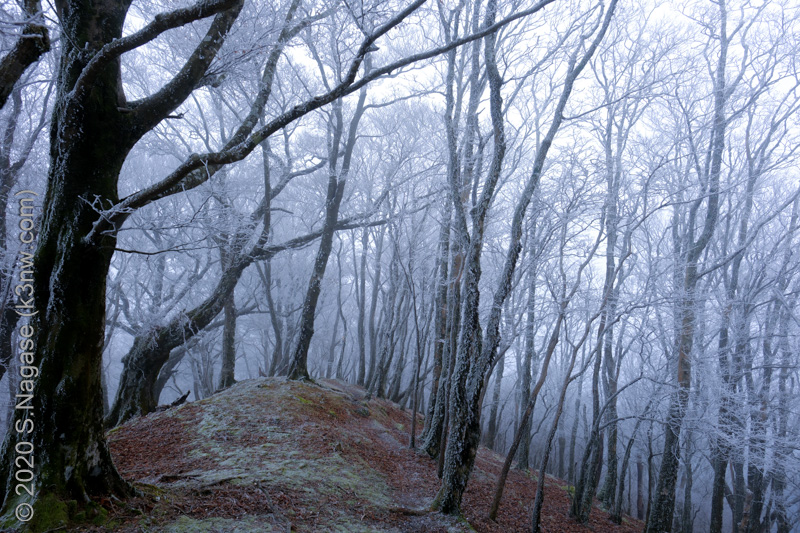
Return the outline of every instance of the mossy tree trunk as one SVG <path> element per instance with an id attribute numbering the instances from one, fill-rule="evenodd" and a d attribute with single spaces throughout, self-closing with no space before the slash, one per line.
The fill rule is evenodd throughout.
<path id="1" fill-rule="evenodd" d="M 123 0 L 98 0 L 92 3 L 65 1 L 56 3 L 62 32 L 56 96 L 50 131 L 50 167 L 37 248 L 34 257 L 33 327 L 34 365 L 41 369 L 31 392 L 30 409 L 16 409 L 14 423 L 29 419 L 35 423 L 29 432 L 9 431 L 3 445 L 0 478 L 3 484 L 3 516 L 13 524 L 15 506 L 23 501 L 34 506 L 34 520 L 42 520 L 53 513 L 53 499 L 88 503 L 92 497 L 130 494 L 131 489 L 116 471 L 106 444 L 103 422 L 102 362 L 105 322 L 106 279 L 116 242 L 116 230 L 104 232 L 89 239 L 98 220 L 98 211 L 116 203 L 119 172 L 131 147 L 187 97 L 206 70 L 238 13 L 236 8 L 218 16 L 181 75 L 148 99 L 127 103 L 121 85 L 119 57 L 131 41 L 121 40 L 122 28 L 130 2 Z M 14 463 L 17 442 L 30 441 L 34 446 L 33 495 L 17 495 Z M 227 5 L 162 20 L 170 28 L 232 7 Z M 63 517 L 47 527 L 58 526 Z"/>
<path id="2" fill-rule="evenodd" d="M 5 482 L 4 514 L 29 497 L 15 495 L 14 460 L 16 442 L 29 441 L 34 445 L 34 493 L 39 502 L 45 494 L 81 502 L 98 495 L 126 495 L 131 491 L 116 471 L 106 445 L 102 409 L 101 364 L 104 339 L 106 277 L 116 241 L 115 235 L 104 235 L 97 244 L 84 242 L 97 217 L 92 201 L 117 202 L 117 179 L 123 162 L 133 142 L 127 117 L 118 111 L 120 86 L 118 61 L 113 61 L 98 74 L 84 98 L 77 101 L 70 94 L 90 57 L 88 51 L 97 51 L 102 45 L 120 36 L 127 6 L 124 2 L 106 1 L 90 7 L 68 3 L 59 4 L 63 34 L 57 94 L 50 135 L 50 168 L 38 245 L 34 260 L 34 316 L 35 365 L 41 370 L 32 392 L 31 409 L 17 409 L 14 422 L 32 418 L 35 427 L 28 435 L 10 431 L 3 446 L 0 476 Z M 34 512 L 44 514 L 33 500 Z"/>

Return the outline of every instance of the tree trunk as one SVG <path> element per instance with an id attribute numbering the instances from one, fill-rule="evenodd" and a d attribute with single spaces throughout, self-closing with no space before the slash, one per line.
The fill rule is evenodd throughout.
<path id="1" fill-rule="evenodd" d="M 684 462 L 685 481 L 684 490 L 684 496 L 683 507 L 681 515 L 681 523 L 682 529 L 681 533 L 692 533 L 693 529 L 693 510 L 692 499 L 693 477 L 693 471 L 691 461 L 691 455 L 688 456 Z M 687 440 L 691 439 L 691 432 L 688 433 Z"/>
<path id="2" fill-rule="evenodd" d="M 599 430 L 600 422 L 600 399 L 599 382 L 602 358 L 602 341 L 608 316 L 607 306 L 604 306 L 598 330 L 597 346 L 594 350 L 594 361 L 592 377 L 592 402 L 593 414 L 590 434 L 581 464 L 580 477 L 575 485 L 575 489 L 569 514 L 581 523 L 586 523 L 592 506 L 592 502 L 595 495 L 599 479 L 595 474 L 598 469 L 598 464 L 602 468 L 602 459 L 603 443 L 602 434 Z"/>
<path id="3" fill-rule="evenodd" d="M 496 368 L 494 388 L 490 408 L 490 415 L 484 441 L 484 445 L 493 450 L 495 449 L 495 443 L 497 435 L 499 421 L 498 420 L 498 414 L 503 374 L 504 370 L 505 358 L 501 357 L 498 362 Z"/>
<path id="4" fill-rule="evenodd" d="M 292 355 L 288 376 L 294 380 L 310 380 L 307 366 L 308 351 L 314 331 L 314 322 L 317 302 L 321 291 L 321 285 L 332 246 L 332 240 L 346 181 L 345 179 L 339 179 L 332 173 L 329 178 L 323 232 L 303 304 L 300 321 L 298 341 Z"/>
<path id="5" fill-rule="evenodd" d="M 332 247 L 332 241 L 338 220 L 338 216 L 357 138 L 357 129 L 364 112 L 367 91 L 365 87 L 360 90 L 355 112 L 349 124 L 349 129 L 345 143 L 341 166 L 338 168 L 340 144 L 343 133 L 342 99 L 333 102 L 333 120 L 330 145 L 328 151 L 329 175 L 325 209 L 325 215 L 320 242 L 303 304 L 300 318 L 298 339 L 292 355 L 289 371 L 289 379 L 298 380 L 310 380 L 307 366 L 308 352 L 313 334 L 316 309 L 322 282 Z M 369 56 L 365 61 L 365 69 L 369 71 Z"/>
<path id="6" fill-rule="evenodd" d="M 619 480 L 616 499 L 614 507 L 610 517 L 615 523 L 620 524 L 622 520 L 622 510 L 625 488 L 625 479 L 627 474 L 630 457 L 637 433 L 643 419 L 649 412 L 654 400 L 651 400 L 646 407 L 641 417 L 637 419 L 630 438 L 626 446 L 619 475 Z M 640 460 L 637 460 L 637 518 L 643 518 L 643 502 L 642 487 L 643 467 Z"/>
<path id="7" fill-rule="evenodd" d="M 369 231 L 367 227 L 362 230 L 361 245 L 360 272 L 357 272 L 357 278 L 356 293 L 358 308 L 357 328 L 358 344 L 358 365 L 356 383 L 361 386 L 366 386 L 366 334 L 365 330 L 366 298 L 366 265 L 369 240 Z M 353 258 L 355 266 L 355 238 L 353 238 Z"/>
<path id="8" fill-rule="evenodd" d="M 222 362 L 218 390 L 222 390 L 231 386 L 235 383 L 235 367 L 236 351 L 235 346 L 236 324 L 236 309 L 234 299 L 234 291 L 232 290 L 226 299 L 223 307 L 224 319 L 222 345 Z"/>
<path id="9" fill-rule="evenodd" d="M 489 518 L 495 521 L 504 489 L 504 488 L 511 465 L 519 447 L 525 438 L 530 439 L 530 420 L 540 391 L 546 380 L 550 361 L 558 343 L 562 324 L 565 318 L 564 311 L 567 302 L 563 302 L 554 328 L 549 338 L 547 348 L 540 373 L 522 417 L 510 449 L 506 456 L 496 487 L 492 505 L 489 512 Z"/>
<path id="10" fill-rule="evenodd" d="M 93 496 L 107 495 L 126 496 L 132 492 L 115 469 L 105 441 L 101 379 L 105 316 L 106 280 L 116 241 L 115 235 L 104 235 L 96 245 L 83 239 L 92 229 L 98 215 L 91 204 L 78 199 L 99 199 L 103 206 L 117 202 L 117 180 L 126 154 L 135 141 L 128 132 L 132 128 L 119 110 L 119 61 L 112 62 L 96 79 L 89 98 L 76 102 L 70 93 L 90 56 L 79 51 L 84 44 L 94 50 L 120 36 L 126 10 L 112 1 L 99 2 L 70 17 L 63 27 L 64 36 L 57 95 L 50 136 L 51 162 L 37 249 L 34 260 L 33 304 L 26 312 L 36 313 L 31 322 L 34 354 L 31 362 L 39 378 L 27 382 L 33 389 L 18 396 L 14 422 L 36 421 L 31 432 L 8 432 L 4 443 L 0 471 L 4 493 L 3 516 L 13 516 L 15 506 L 24 502 L 32 504 L 35 516 L 45 519 L 54 499 L 87 502 Z M 13 493 L 15 445 L 25 440 L 33 444 L 36 459 L 32 484 L 34 497 Z M 60 527 L 68 517 L 63 516 L 44 527 Z M 68 12 L 78 6 L 63 6 Z"/>
<path id="11" fill-rule="evenodd" d="M 666 422 L 664 447 L 657 489 L 647 524 L 646 533 L 671 532 L 675 498 L 675 486 L 679 461 L 681 425 L 686 412 L 691 384 L 691 355 L 696 324 L 695 307 L 697 303 L 696 289 L 698 278 L 698 263 L 716 228 L 719 211 L 719 186 L 726 127 L 725 104 L 729 96 L 725 75 L 728 40 L 726 21 L 726 7 L 724 2 L 720 2 L 719 55 L 713 81 L 714 109 L 710 140 L 708 174 L 706 178 L 707 206 L 701 235 L 695 241 L 692 231 L 687 235 L 683 255 L 683 281 L 678 301 L 677 323 L 679 327 L 674 354 L 677 376 L 677 391 L 672 395 Z M 701 198 L 694 205 L 690 215 L 694 221 Z"/>
<path id="12" fill-rule="evenodd" d="M 370 348 L 369 367 L 365 385 L 368 389 L 373 380 L 377 369 L 378 345 L 378 334 L 375 320 L 377 309 L 378 299 L 381 282 L 382 259 L 381 259 L 383 248 L 385 228 L 381 227 L 378 233 L 377 241 L 375 245 L 375 270 L 372 279 L 372 287 L 370 301 L 370 309 L 367 323 L 370 342 Z"/>
<path id="13" fill-rule="evenodd" d="M 535 293 L 537 272 L 534 263 L 529 268 L 529 280 L 526 323 L 525 330 L 525 349 L 520 379 L 520 405 L 521 409 L 529 403 L 531 394 L 531 376 L 534 369 L 534 361 L 536 357 L 535 340 Z M 525 472 L 529 467 L 531 428 L 530 417 L 526 420 L 522 416 L 520 421 L 521 431 L 521 442 L 517 457 L 517 468 Z"/>
<path id="14" fill-rule="evenodd" d="M 438 274 L 436 284 L 435 306 L 433 367 L 433 377 L 424 426 L 424 432 L 421 437 L 422 442 L 426 443 L 425 449 L 430 438 L 436 440 L 432 433 L 436 432 L 441 433 L 441 407 L 437 417 L 437 401 L 440 408 L 442 403 L 439 397 L 440 383 L 443 367 L 443 361 L 447 340 L 447 326 L 448 316 L 447 312 L 449 241 L 450 228 L 449 223 L 451 210 L 449 203 L 442 209 L 447 213 L 440 228 L 438 256 Z M 435 442 L 432 448 L 436 448 Z"/>
<path id="15" fill-rule="evenodd" d="M 329 379 L 332 378 L 334 372 L 335 352 L 336 347 L 340 340 L 338 332 L 342 305 L 342 280 L 341 251 L 342 247 L 341 242 L 337 254 L 337 263 L 339 274 L 339 280 L 337 294 L 337 308 L 329 350 L 327 365 L 325 372 L 325 377 Z M 340 342 L 344 343 L 343 337 Z"/>
<path id="16" fill-rule="evenodd" d="M 133 417 L 151 413 L 157 405 L 159 399 L 156 395 L 158 376 L 169 357 L 172 350 L 182 345 L 201 331 L 218 315 L 230 297 L 244 269 L 251 263 L 251 259 L 246 258 L 237 262 L 224 272 L 216 288 L 204 302 L 190 311 L 182 313 L 165 326 L 158 326 L 137 337 L 128 353 L 123 359 L 124 364 L 114 404 L 106 420 L 106 427 L 112 427 L 121 424 Z"/>
<path id="17" fill-rule="evenodd" d="M 645 518 L 645 508 L 644 465 L 639 457 L 636 463 L 637 486 L 636 509 L 637 514 L 636 517 L 641 520 Z"/>
<path id="18" fill-rule="evenodd" d="M 264 263 L 262 274 L 266 299 L 272 328 L 274 337 L 274 343 L 271 361 L 267 372 L 269 376 L 275 376 L 282 372 L 288 371 L 288 366 L 284 356 L 285 351 L 283 338 L 284 320 L 282 316 L 282 307 L 276 303 L 272 294 L 272 288 L 271 259 L 268 258 Z"/>
<path id="19" fill-rule="evenodd" d="M 591 329 L 591 322 L 585 328 L 582 338 L 579 343 L 572 346 L 571 355 L 568 366 L 565 370 L 565 376 L 561 388 L 553 421 L 545 443 L 538 481 L 532 516 L 532 533 L 538 533 L 539 529 L 542 508 L 544 500 L 544 488 L 546 481 L 546 472 L 552 448 L 553 441 L 556 434 L 563 409 L 567 391 L 570 384 L 573 380 L 575 376 L 571 375 L 574 368 L 578 353 L 582 345 L 588 336 Z"/>
<path id="20" fill-rule="evenodd" d="M 576 463 L 575 458 L 578 427 L 580 422 L 581 402 L 581 395 L 578 393 L 575 403 L 574 416 L 572 428 L 570 434 L 570 440 L 567 461 L 567 479 L 573 486 L 576 484 L 575 471 Z M 580 380 L 578 390 L 582 390 L 582 379 Z"/>

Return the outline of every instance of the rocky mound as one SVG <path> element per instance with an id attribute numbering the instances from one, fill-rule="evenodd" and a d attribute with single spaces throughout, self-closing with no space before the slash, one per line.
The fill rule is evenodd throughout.
<path id="1" fill-rule="evenodd" d="M 315 384 L 273 379 L 248 380 L 207 399 L 134 420 L 109 432 L 109 444 L 120 472 L 143 492 L 144 496 L 124 504 L 104 502 L 112 520 L 102 529 L 107 531 L 218 532 L 459 532 L 463 531 L 500 532 L 530 531 L 529 519 L 536 487 L 534 479 L 514 471 L 510 476 L 497 524 L 485 518 L 502 458 L 482 449 L 464 501 L 464 520 L 426 511 L 439 486 L 435 463 L 425 455 L 408 449 L 410 413 L 385 400 L 366 399 L 363 389 L 326 379 Z M 548 477 L 542 531 L 641 531 L 642 523 L 633 520 L 619 527 L 610 522 L 599 508 L 593 511 L 589 527 L 578 526 L 566 516 L 569 504 L 565 482 Z"/>

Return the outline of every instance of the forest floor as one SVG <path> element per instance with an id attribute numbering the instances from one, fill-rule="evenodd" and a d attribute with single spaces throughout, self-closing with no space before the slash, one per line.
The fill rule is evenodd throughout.
<path id="1" fill-rule="evenodd" d="M 330 380 L 313 383 L 288 382 L 284 379 L 261 379 L 242 382 L 209 398 L 137 419 L 109 432 L 109 444 L 119 471 L 139 489 L 142 495 L 124 503 L 107 501 L 101 503 L 110 513 L 106 527 L 74 528 L 70 531 L 169 532 L 386 532 L 453 532 L 470 531 L 504 533 L 528 531 L 537 482 L 528 474 L 511 471 L 496 524 L 486 517 L 503 457 L 481 448 L 463 503 L 463 520 L 426 511 L 439 486 L 435 463 L 422 453 L 408 449 L 410 413 L 383 399 L 366 399 L 364 389 Z M 642 522 L 628 518 L 619 526 L 611 522 L 604 511 L 595 506 L 587 526 L 580 526 L 568 517 L 569 500 L 566 482 L 547 476 L 541 531 L 548 532 L 599 532 L 638 533 L 644 528 Z"/>

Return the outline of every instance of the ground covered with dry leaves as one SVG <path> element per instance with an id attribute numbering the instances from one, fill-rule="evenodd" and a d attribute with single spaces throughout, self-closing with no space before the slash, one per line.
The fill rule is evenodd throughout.
<path id="1" fill-rule="evenodd" d="M 315 384 L 273 379 L 247 380 L 207 399 L 134 420 L 109 432 L 109 442 L 118 470 L 140 490 L 141 496 L 125 502 L 101 502 L 110 511 L 108 527 L 76 530 L 135 532 L 369 532 L 452 532 L 471 531 L 505 533 L 530 531 L 530 516 L 536 488 L 534 478 L 519 472 L 511 472 L 496 524 L 486 517 L 503 457 L 482 448 L 465 497 L 462 520 L 426 510 L 439 486 L 435 463 L 425 455 L 408 449 L 410 413 L 385 400 L 366 399 L 363 389 L 326 379 Z M 594 508 L 588 526 L 578 525 L 568 517 L 569 500 L 565 482 L 548 476 L 542 523 L 543 532 L 641 532 L 643 523 L 629 518 L 620 527 L 612 523 L 602 509 Z"/>

